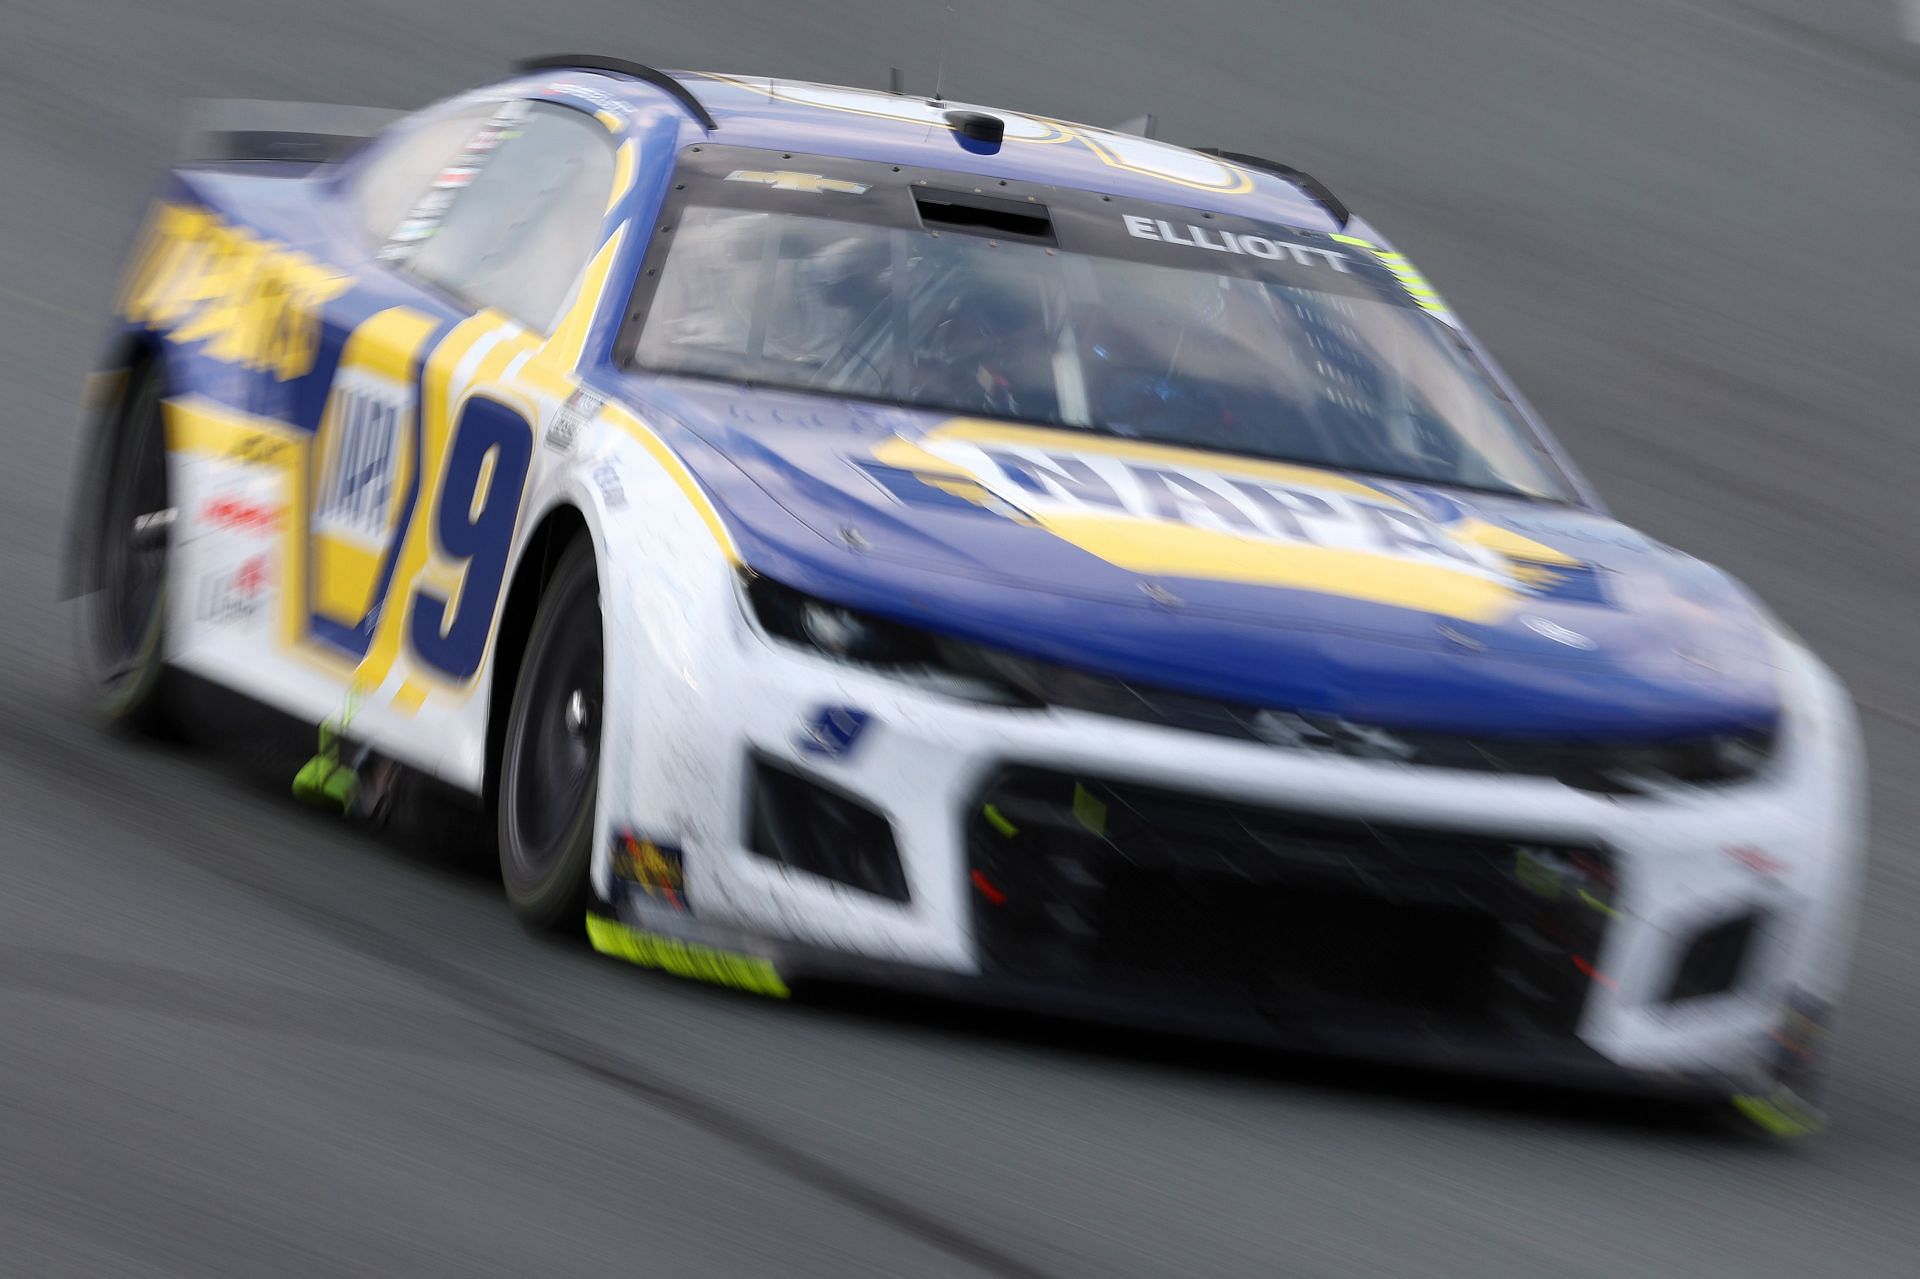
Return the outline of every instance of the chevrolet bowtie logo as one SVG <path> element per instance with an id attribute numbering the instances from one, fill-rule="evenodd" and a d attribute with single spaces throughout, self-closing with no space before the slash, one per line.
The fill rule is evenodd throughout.
<path id="1" fill-rule="evenodd" d="M 781 190 L 815 193 L 829 191 L 853 195 L 863 194 L 870 189 L 868 185 L 844 180 L 828 178 L 822 175 L 791 171 L 735 170 L 727 175 L 727 181 L 755 182 Z"/>

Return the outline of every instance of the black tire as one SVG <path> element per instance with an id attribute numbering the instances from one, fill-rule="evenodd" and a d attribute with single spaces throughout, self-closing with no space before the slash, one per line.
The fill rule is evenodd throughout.
<path id="1" fill-rule="evenodd" d="M 509 903 L 524 926 L 538 930 L 579 931 L 587 900 L 597 800 L 604 673 L 603 638 L 596 571 L 589 541 L 579 537 L 568 546 L 545 585 L 518 672 L 502 748 L 497 808 L 501 875 Z"/>
<path id="2" fill-rule="evenodd" d="M 82 653 L 103 716 L 115 725 L 156 736 L 172 736 L 176 728 L 165 654 L 166 604 L 174 508 L 170 497 L 163 415 L 164 384 L 158 366 L 145 362 L 130 371 L 108 440 L 110 452 L 97 494 L 90 536 L 90 585 L 82 621 Z"/>

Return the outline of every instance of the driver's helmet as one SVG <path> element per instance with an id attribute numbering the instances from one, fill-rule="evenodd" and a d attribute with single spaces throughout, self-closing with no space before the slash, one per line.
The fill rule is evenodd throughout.
<path id="1" fill-rule="evenodd" d="M 919 363 L 927 381 L 937 384 L 954 406 L 1010 416 L 1052 418 L 1057 406 L 1052 370 L 1053 345 L 1035 284 L 1008 273 L 973 273 L 959 281 L 935 320 Z"/>

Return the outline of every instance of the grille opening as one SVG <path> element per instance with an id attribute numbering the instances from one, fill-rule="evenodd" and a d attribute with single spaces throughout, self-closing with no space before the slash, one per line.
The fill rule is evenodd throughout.
<path id="1" fill-rule="evenodd" d="M 909 901 L 909 892 L 890 823 L 873 809 L 765 758 L 755 757 L 752 763 L 748 846 L 754 853 L 799 870 L 900 903 Z"/>
<path id="2" fill-rule="evenodd" d="M 1360 1026 L 1508 1037 L 1563 1037 L 1575 1034 L 1591 987 L 1591 957 L 1600 953 L 1617 884 L 1610 855 L 1600 846 L 1544 843 L 1510 835 L 1410 827 L 1263 807 L 1241 801 L 1019 766 L 1003 771 L 977 796 L 967 829 L 973 924 L 983 963 L 991 973 L 1124 994 L 1249 1008 L 1269 1021 L 1297 1028 Z"/>
<path id="3" fill-rule="evenodd" d="M 1759 924 L 1759 913 L 1749 912 L 1700 931 L 1688 946 L 1675 970 L 1665 1001 L 1671 1003 L 1726 993 L 1735 989 L 1741 980 L 1750 948 Z"/>

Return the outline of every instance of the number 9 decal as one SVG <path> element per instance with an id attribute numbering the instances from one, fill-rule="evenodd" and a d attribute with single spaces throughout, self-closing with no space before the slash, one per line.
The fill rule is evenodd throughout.
<path id="1" fill-rule="evenodd" d="M 510 557 L 532 453 L 532 430 L 520 413 L 494 400 L 476 397 L 466 402 L 453 432 L 431 529 L 439 557 L 462 564 L 460 583 L 451 600 L 423 583 L 414 593 L 409 624 L 410 646 L 419 659 L 437 672 L 463 684 L 477 675 L 485 654 Z"/>

